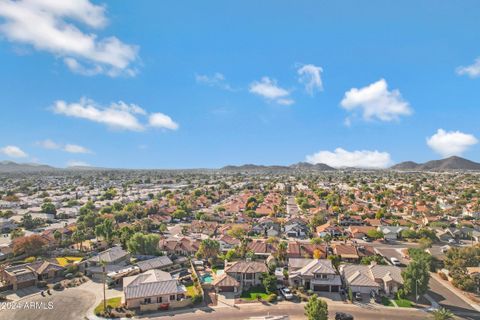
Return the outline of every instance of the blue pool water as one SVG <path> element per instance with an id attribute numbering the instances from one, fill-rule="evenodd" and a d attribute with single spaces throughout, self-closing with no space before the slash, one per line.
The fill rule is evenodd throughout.
<path id="1" fill-rule="evenodd" d="M 210 275 L 212 274 L 206 274 L 201 277 L 201 282 L 204 283 L 211 283 L 213 280 L 212 276 Z"/>

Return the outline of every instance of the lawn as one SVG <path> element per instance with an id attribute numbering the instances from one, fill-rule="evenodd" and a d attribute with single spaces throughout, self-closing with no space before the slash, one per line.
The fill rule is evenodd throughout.
<path id="1" fill-rule="evenodd" d="M 257 287 L 253 287 L 246 291 L 243 291 L 241 295 L 242 300 L 243 299 L 252 301 L 253 300 L 257 300 L 259 295 L 261 299 L 265 299 L 269 296 L 268 295 L 266 292 L 264 287 L 260 286 L 255 286 Z"/>
<path id="2" fill-rule="evenodd" d="M 394 307 L 392 306 L 394 306 L 392 302 L 389 298 L 382 296 L 382 301 L 381 301 L 384 306 Z"/>
<path id="3" fill-rule="evenodd" d="M 196 295 L 197 294 L 197 290 L 193 284 L 191 285 L 186 287 L 187 291 L 187 296 L 192 297 Z"/>
<path id="4" fill-rule="evenodd" d="M 119 307 L 121 304 L 121 297 L 117 297 L 115 298 L 107 299 L 107 306 L 111 306 L 113 308 Z M 97 315 L 103 312 L 104 310 L 104 308 L 103 299 L 97 307 L 96 307 L 94 311 L 95 315 Z"/>
<path id="5" fill-rule="evenodd" d="M 80 257 L 76 257 L 68 256 L 66 257 L 57 257 L 56 259 L 59 265 L 60 265 L 63 267 L 67 266 L 68 265 L 77 261 L 80 261 L 84 258 Z"/>
<path id="6" fill-rule="evenodd" d="M 395 299 L 395 302 L 399 307 L 410 308 L 414 305 L 413 304 L 410 300 L 404 299 Z"/>

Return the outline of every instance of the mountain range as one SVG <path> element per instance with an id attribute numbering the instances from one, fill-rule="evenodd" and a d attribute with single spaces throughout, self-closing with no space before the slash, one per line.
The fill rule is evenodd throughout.
<path id="1" fill-rule="evenodd" d="M 402 162 L 391 167 L 391 169 L 395 170 L 410 171 L 433 171 L 456 170 L 480 170 L 480 163 L 475 162 L 456 156 L 452 156 L 441 160 L 434 160 L 423 163 L 418 163 L 411 161 Z"/>
<path id="2" fill-rule="evenodd" d="M 407 161 L 399 163 L 389 168 L 390 170 L 407 171 L 442 171 L 457 170 L 461 171 L 466 170 L 480 171 L 480 163 L 474 162 L 457 156 L 454 156 L 439 160 L 434 160 L 423 163 L 418 163 L 411 161 Z M 314 164 L 301 162 L 287 166 L 275 165 L 262 165 L 248 164 L 237 166 L 229 165 L 218 170 L 225 172 L 269 172 L 273 173 L 290 172 L 297 172 L 299 171 L 310 172 L 333 171 L 337 169 L 322 163 Z M 19 172 L 39 172 L 74 171 L 110 170 L 106 168 L 86 167 L 68 167 L 64 169 L 41 164 L 29 163 L 18 163 L 11 161 L 0 161 L 0 173 Z M 359 168 L 346 168 L 346 170 L 353 170 Z"/>

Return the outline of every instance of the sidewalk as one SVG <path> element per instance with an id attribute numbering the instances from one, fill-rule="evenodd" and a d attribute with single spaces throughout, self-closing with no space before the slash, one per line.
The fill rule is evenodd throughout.
<path id="1" fill-rule="evenodd" d="M 467 295 L 463 294 L 463 292 L 455 287 L 448 281 L 442 279 L 435 273 L 430 273 L 432 277 L 436 279 L 440 284 L 450 291 L 469 305 L 474 309 L 480 312 L 480 306 L 469 298 Z"/>

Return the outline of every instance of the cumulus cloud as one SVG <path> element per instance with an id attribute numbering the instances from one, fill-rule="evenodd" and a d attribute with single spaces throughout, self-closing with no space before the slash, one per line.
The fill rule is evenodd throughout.
<path id="1" fill-rule="evenodd" d="M 277 81 L 268 77 L 262 77 L 261 81 L 255 81 L 250 84 L 249 92 L 260 96 L 270 101 L 273 101 L 279 104 L 290 105 L 294 103 L 294 100 L 290 98 L 290 92 L 287 90 L 277 85 Z"/>
<path id="2" fill-rule="evenodd" d="M 311 155 L 307 155 L 306 161 L 313 164 L 319 163 L 323 163 L 333 167 L 347 167 L 370 168 L 387 168 L 391 163 L 390 153 L 384 152 L 364 150 L 356 151 L 350 151 L 340 148 L 336 148 L 333 152 L 324 150 Z"/>
<path id="3" fill-rule="evenodd" d="M 230 91 L 234 91 L 232 87 L 227 83 L 225 77 L 222 73 L 217 72 L 212 75 L 211 76 L 203 74 L 195 74 L 195 79 L 198 84 L 202 84 L 214 87 L 218 87 L 222 89 Z"/>
<path id="4" fill-rule="evenodd" d="M 106 107 L 98 105 L 95 101 L 85 98 L 81 98 L 79 102 L 68 103 L 62 100 L 55 101 L 51 109 L 54 113 L 70 117 L 78 118 L 104 124 L 111 128 L 116 129 L 134 131 L 145 131 L 147 124 L 154 127 L 160 127 L 174 130 L 178 128 L 178 124 L 173 121 L 169 116 L 161 113 L 153 113 L 149 114 L 146 110 L 135 104 L 128 104 L 122 101 L 112 103 Z M 147 118 L 148 123 L 142 122 L 142 116 Z"/>
<path id="5" fill-rule="evenodd" d="M 149 120 L 149 125 L 153 127 L 174 130 L 178 129 L 179 125 L 175 122 L 172 119 L 172 118 L 162 113 L 154 113 L 150 115 Z"/>
<path id="6" fill-rule="evenodd" d="M 478 143 L 477 139 L 474 135 L 470 134 L 463 133 L 459 131 L 446 131 L 442 129 L 438 129 L 437 132 L 426 140 L 428 146 L 433 150 L 442 156 L 447 157 L 455 155 L 460 155 L 472 146 Z"/>
<path id="7" fill-rule="evenodd" d="M 387 83 L 384 79 L 380 79 L 380 80 L 365 87 L 359 89 L 357 88 L 353 88 L 346 92 L 341 104 L 343 108 L 349 111 L 353 111 L 360 110 L 364 119 L 367 120 L 377 119 L 383 121 L 390 121 L 398 119 L 401 116 L 406 116 L 412 113 L 409 103 L 404 101 L 398 89 L 389 91 Z"/>
<path id="8" fill-rule="evenodd" d="M 28 154 L 18 147 L 17 146 L 9 145 L 0 149 L 0 153 L 12 158 L 23 158 L 28 157 Z"/>
<path id="9" fill-rule="evenodd" d="M 124 43 L 114 36 L 101 38 L 92 30 L 104 28 L 107 23 L 107 19 L 105 15 L 106 7 L 94 4 L 87 0 L 1 0 L 0 5 L 0 17 L 3 18 L 0 27 L 0 32 L 11 42 L 29 45 L 40 51 L 45 51 L 62 58 L 64 62 L 71 71 L 86 75 L 105 74 L 112 76 L 124 74 L 132 76 L 137 72 L 132 65 L 137 59 L 138 47 Z M 80 26 L 86 26 L 89 31 L 82 31 Z"/>
<path id="10" fill-rule="evenodd" d="M 315 91 L 323 91 L 323 83 L 321 78 L 321 74 L 323 70 L 320 66 L 316 66 L 312 64 L 308 64 L 300 67 L 297 71 L 299 78 L 300 83 L 304 84 L 306 92 L 311 95 L 313 95 Z"/>
<path id="11" fill-rule="evenodd" d="M 462 75 L 467 75 L 471 77 L 471 78 L 475 78 L 480 76 L 480 57 L 474 61 L 474 63 L 468 66 L 461 66 L 456 69 L 457 74 Z"/>
<path id="12" fill-rule="evenodd" d="M 57 150 L 61 149 L 62 150 L 69 153 L 84 154 L 94 153 L 93 152 L 87 148 L 79 145 L 73 144 L 66 144 L 64 145 L 60 143 L 58 143 L 50 139 L 45 139 L 45 140 L 37 142 L 36 144 L 44 149 Z"/>

